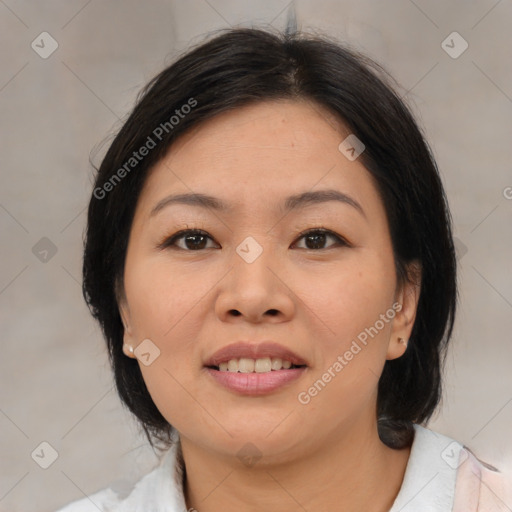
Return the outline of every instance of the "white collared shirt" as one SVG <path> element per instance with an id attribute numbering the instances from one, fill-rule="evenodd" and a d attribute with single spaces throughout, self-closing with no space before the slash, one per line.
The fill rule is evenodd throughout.
<path id="1" fill-rule="evenodd" d="M 414 425 L 415 435 L 401 488 L 389 512 L 512 512 L 512 483 L 499 472 L 492 469 L 477 459 L 471 452 L 455 440 L 418 425 Z M 157 467 L 138 481 L 126 497 L 122 498 L 110 488 L 105 489 L 61 508 L 58 512 L 187 512 L 182 485 L 182 466 L 178 451 L 180 447 L 176 444 L 165 453 Z"/>

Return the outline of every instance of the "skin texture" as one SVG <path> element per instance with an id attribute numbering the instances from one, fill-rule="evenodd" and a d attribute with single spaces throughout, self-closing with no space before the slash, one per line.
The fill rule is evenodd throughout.
<path id="1" fill-rule="evenodd" d="M 414 322 L 419 289 L 410 283 L 398 286 L 385 208 L 370 175 L 359 160 L 349 161 L 337 148 L 350 132 L 324 108 L 312 102 L 282 100 L 255 104 L 216 116 L 178 139 L 164 159 L 151 171 L 138 202 L 129 240 L 120 308 L 125 326 L 125 344 L 134 347 L 148 338 L 160 349 L 160 355 L 149 367 L 139 363 L 147 388 L 163 416 L 180 432 L 186 471 L 185 494 L 188 506 L 201 512 L 247 510 L 285 511 L 330 509 L 387 511 L 400 489 L 410 450 L 390 450 L 378 437 L 376 417 L 377 383 L 386 360 L 400 357 L 407 347 L 398 338 L 408 339 Z M 270 339 L 291 349 L 309 363 L 305 374 L 273 393 L 258 397 L 241 396 L 220 386 L 203 368 L 206 359 L 219 349 L 238 340 L 256 342 Z M 306 406 L 297 400 L 298 393 L 305 391 L 351 346 L 352 341 L 397 302 L 402 308 Z M 361 205 L 364 215 L 352 206 L 331 200 L 285 213 L 281 206 L 289 195 L 332 188 L 348 195 Z M 169 205 L 152 216 L 151 209 L 169 194 L 207 192 L 232 205 L 228 213 L 182 204 Z M 210 236 L 204 242 L 177 240 L 174 247 L 157 248 L 162 241 L 186 227 L 204 230 Z M 264 250 L 254 262 L 246 263 L 235 250 L 250 235 Z M 349 242 L 346 246 L 328 235 L 318 247 L 301 231 L 325 227 Z M 254 464 L 245 464 L 237 454 L 247 442 L 260 457 Z"/>

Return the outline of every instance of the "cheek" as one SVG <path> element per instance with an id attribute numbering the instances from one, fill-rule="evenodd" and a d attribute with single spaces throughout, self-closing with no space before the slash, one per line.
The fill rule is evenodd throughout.
<path id="1" fill-rule="evenodd" d="M 154 404 L 167 421 L 180 432 L 185 432 L 191 436 L 199 438 L 204 436 L 201 425 L 209 425 L 213 422 L 202 405 L 201 395 L 187 379 L 187 374 L 180 373 L 179 356 L 176 355 L 176 366 L 172 366 L 164 357 L 160 357 L 150 366 L 146 367 L 139 363 L 144 381 Z"/>
<path id="2" fill-rule="evenodd" d="M 395 288 L 395 277 L 392 257 L 381 252 L 361 251 L 321 279 L 316 276 L 315 287 L 311 288 L 312 277 L 304 276 L 302 292 L 305 302 L 318 316 L 317 326 L 322 330 L 322 335 L 314 338 L 317 344 L 317 364 L 313 369 L 301 402 L 310 401 L 305 411 L 312 411 L 311 406 L 318 408 L 325 415 L 334 418 L 342 414 L 338 408 L 331 408 L 329 404 L 339 404 L 348 415 L 363 407 L 376 398 L 378 379 L 385 362 L 390 332 L 395 312 L 392 308 Z"/>
<path id="3" fill-rule="evenodd" d="M 326 334 L 325 339 L 330 345 L 338 347 L 351 340 L 367 328 L 374 325 L 381 315 L 385 313 L 392 306 L 395 288 L 395 278 L 392 264 L 380 255 L 376 256 L 370 252 L 361 251 L 348 260 L 339 265 L 339 268 L 329 269 L 328 275 L 318 276 L 305 275 L 295 282 L 302 283 L 299 289 L 295 288 L 309 307 L 316 313 L 318 318 L 324 326 Z"/>
<path id="4" fill-rule="evenodd" d="M 208 289 L 206 280 L 195 273 L 180 271 L 161 260 L 141 262 L 137 265 L 127 266 L 125 274 L 125 288 L 134 330 L 139 338 L 148 338 L 161 341 L 173 338 L 173 334 L 187 323 L 182 321 L 189 315 L 195 306 Z"/>

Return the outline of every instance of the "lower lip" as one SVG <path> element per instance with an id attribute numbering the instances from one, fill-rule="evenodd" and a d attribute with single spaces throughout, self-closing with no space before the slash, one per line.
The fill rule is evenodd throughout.
<path id="1" fill-rule="evenodd" d="M 230 390 L 245 395 L 262 395 L 270 393 L 297 379 L 303 374 L 307 367 L 300 367 L 302 368 L 285 369 L 261 373 L 245 373 L 224 371 L 220 371 L 209 368 L 206 368 L 207 372 L 220 384 Z"/>

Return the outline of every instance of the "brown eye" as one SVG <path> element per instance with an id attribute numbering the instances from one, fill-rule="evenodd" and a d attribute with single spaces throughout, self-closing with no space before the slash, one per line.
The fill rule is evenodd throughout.
<path id="1" fill-rule="evenodd" d="M 305 247 L 298 247 L 311 250 L 327 249 L 333 246 L 348 246 L 348 243 L 344 239 L 332 232 L 328 230 L 322 229 L 314 229 L 301 233 L 300 239 L 304 239 Z M 325 247 L 326 242 L 330 239 L 335 241 L 335 243 L 327 247 Z"/>
<path id="2" fill-rule="evenodd" d="M 176 248 L 187 251 L 197 251 L 212 247 L 207 247 L 208 240 L 212 240 L 210 236 L 206 232 L 199 230 L 192 230 L 183 230 L 177 233 L 157 246 L 162 249 L 167 248 Z"/>

